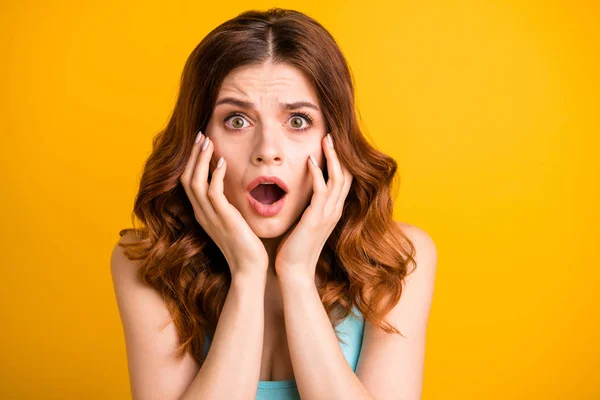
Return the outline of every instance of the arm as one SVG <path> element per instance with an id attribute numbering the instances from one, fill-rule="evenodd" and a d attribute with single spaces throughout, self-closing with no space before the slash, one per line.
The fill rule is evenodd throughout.
<path id="1" fill-rule="evenodd" d="M 374 399 L 355 374 L 345 359 L 327 314 L 320 299 L 315 283 L 301 276 L 292 274 L 278 276 L 283 301 L 284 315 L 290 355 L 299 392 L 302 399 Z"/>
<path id="2" fill-rule="evenodd" d="M 313 281 L 291 269 L 279 273 L 278 279 L 282 295 L 289 350 L 299 391 L 303 400 L 322 399 L 389 399 L 416 400 L 421 398 L 427 324 L 432 300 L 437 260 L 437 249 L 432 239 L 426 232 L 414 226 L 402 225 L 416 248 L 416 269 L 407 277 L 401 299 L 384 318 L 405 334 L 406 339 L 386 332 L 366 321 L 361 351 L 355 374 L 346 361 Z"/>
<path id="3" fill-rule="evenodd" d="M 257 391 L 262 354 L 264 326 L 264 296 L 266 277 L 253 278 L 249 277 L 238 278 L 234 277 L 221 313 L 210 349 L 204 364 L 181 400 L 202 399 L 255 399 Z"/>
<path id="4" fill-rule="evenodd" d="M 327 161 L 329 180 L 325 182 L 322 171 L 314 160 L 306 160 L 313 180 L 313 195 L 309 206 L 304 212 L 298 223 L 282 239 L 278 249 L 275 264 L 283 304 L 286 332 L 290 356 L 299 393 L 303 400 L 330 399 L 374 399 L 346 361 L 328 316 L 324 308 L 315 284 L 315 273 L 317 261 L 328 238 L 341 218 L 344 202 L 350 189 L 353 177 L 349 170 L 340 163 L 334 150 L 331 137 L 328 133 L 321 141 Z"/>
<path id="5" fill-rule="evenodd" d="M 226 299 L 207 358 L 200 369 L 191 354 L 187 354 L 180 363 L 174 354 L 178 341 L 177 333 L 166 305 L 157 292 L 138 281 L 136 273 L 137 265 L 123 254 L 123 249 L 117 245 L 111 254 L 111 271 L 118 306 L 124 331 L 132 397 L 138 399 L 253 399 L 256 395 L 261 360 L 264 323 L 264 291 L 266 280 L 262 275 L 237 277 L 233 280 Z M 130 240 L 134 233 L 127 233 L 120 241 Z"/>
<path id="6" fill-rule="evenodd" d="M 427 327 L 432 302 L 437 264 L 437 248 L 431 237 L 422 229 L 403 223 L 403 229 L 416 247 L 415 261 L 417 265 L 415 270 L 406 277 L 401 298 L 391 311 L 384 318 L 402 332 L 405 337 L 389 334 L 368 322 L 365 325 L 362 347 L 356 370 L 356 374 L 377 400 L 421 400 L 424 376 L 425 354 Z"/>

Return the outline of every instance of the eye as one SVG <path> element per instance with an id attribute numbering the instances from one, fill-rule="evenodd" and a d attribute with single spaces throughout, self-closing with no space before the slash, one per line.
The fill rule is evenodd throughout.
<path id="1" fill-rule="evenodd" d="M 295 130 L 303 131 L 310 128 L 313 124 L 313 120 L 312 119 L 308 114 L 299 112 L 292 114 L 291 122 L 292 120 L 292 126 L 299 129 Z M 302 119 L 306 120 L 307 125 L 303 128 L 299 127 L 302 126 Z M 293 122 L 295 121 L 300 121 L 298 122 Z"/>
<path id="2" fill-rule="evenodd" d="M 233 129 L 240 129 L 248 126 L 244 126 L 244 121 L 247 122 L 244 115 L 239 113 L 233 113 L 226 117 L 225 120 L 227 126 Z M 232 121 L 233 125 L 233 126 L 228 125 L 227 122 Z"/>
<path id="3" fill-rule="evenodd" d="M 309 129 L 313 124 L 313 120 L 308 114 L 301 112 L 297 112 L 292 114 L 292 118 L 290 118 L 293 128 L 298 131 L 303 131 Z M 244 124 L 244 122 L 247 122 L 245 114 L 237 113 L 237 112 L 228 115 L 224 120 L 227 127 L 234 130 L 238 130 L 244 128 L 249 126 Z M 303 127 L 302 120 L 306 121 Z M 229 121 L 233 124 L 228 124 Z"/>

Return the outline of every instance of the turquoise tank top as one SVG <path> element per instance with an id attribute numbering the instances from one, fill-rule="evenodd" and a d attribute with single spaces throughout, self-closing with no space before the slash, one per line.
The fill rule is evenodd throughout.
<path id="1" fill-rule="evenodd" d="M 364 329 L 364 319 L 361 313 L 353 306 L 354 313 L 358 316 L 356 318 L 351 312 L 336 328 L 338 335 L 345 343 L 339 343 L 346 360 L 354 372 L 356 369 L 362 344 Z M 299 400 L 300 398 L 295 379 L 275 381 L 258 381 L 258 387 L 256 396 L 256 400 Z M 207 335 L 204 350 L 205 355 L 208 351 L 211 340 Z"/>

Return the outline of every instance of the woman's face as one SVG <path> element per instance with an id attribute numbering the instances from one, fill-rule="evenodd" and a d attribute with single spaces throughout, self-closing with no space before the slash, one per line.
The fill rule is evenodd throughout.
<path id="1" fill-rule="evenodd" d="M 267 63 L 259 66 L 244 66 L 232 71 L 224 79 L 205 133 L 214 142 L 214 151 L 209 170 L 213 171 L 219 158 L 223 156 L 227 164 L 224 180 L 224 193 L 229 202 L 240 212 L 251 228 L 261 238 L 276 238 L 284 234 L 302 214 L 309 203 L 313 192 L 311 175 L 307 165 L 309 154 L 313 156 L 323 172 L 325 160 L 321 142 L 326 133 L 326 125 L 315 90 L 307 76 L 298 68 L 285 64 L 274 65 Z M 264 216 L 255 211 L 247 197 L 248 186 L 256 177 L 263 176 L 277 176 L 287 185 L 288 191 L 283 208 L 275 216 Z M 284 106 L 299 102 L 307 103 L 302 105 Z"/>

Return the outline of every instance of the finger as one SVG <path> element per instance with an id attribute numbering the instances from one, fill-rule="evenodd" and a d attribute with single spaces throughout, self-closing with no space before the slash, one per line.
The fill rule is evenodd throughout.
<path id="1" fill-rule="evenodd" d="M 211 158 L 213 153 L 214 147 L 211 140 L 207 137 L 203 145 L 197 158 L 190 184 L 193 194 L 199 205 L 200 210 L 207 218 L 212 219 L 216 218 L 216 213 L 211 202 L 207 197 L 209 164 Z"/>
<path id="2" fill-rule="evenodd" d="M 193 146 L 185 167 L 180 177 L 180 181 L 184 187 L 187 186 L 189 187 L 189 183 L 192 173 L 194 164 L 195 165 L 198 154 L 198 150 L 204 142 L 205 137 L 200 130 L 197 135 L 197 140 Z"/>
<path id="3" fill-rule="evenodd" d="M 196 136 L 197 140 L 193 146 L 189 157 L 183 172 L 179 179 L 188 197 L 194 206 L 194 207 L 198 206 L 197 200 L 195 198 L 193 194 L 190 186 L 191 180 L 193 173 L 194 168 L 196 164 L 200 148 L 204 142 L 205 137 L 200 130 Z"/>
<path id="4" fill-rule="evenodd" d="M 349 170 L 343 165 L 341 165 L 342 170 L 344 175 L 344 182 L 339 200 L 338 201 L 336 210 L 338 211 L 340 216 L 343 211 L 344 204 L 348 194 L 350 190 L 353 179 L 353 176 Z"/>
<path id="5" fill-rule="evenodd" d="M 324 153 L 326 158 L 329 177 L 327 184 L 328 192 L 331 192 L 331 197 L 335 199 L 335 203 L 339 198 L 344 178 L 337 155 L 334 149 L 329 145 L 328 136 L 331 137 L 328 133 L 322 141 L 322 146 L 324 149 Z"/>
<path id="6" fill-rule="evenodd" d="M 328 210 L 334 210 L 334 209 L 339 201 L 344 181 L 344 176 L 335 150 L 330 146 L 328 138 L 331 137 L 328 133 L 322 141 L 325 155 L 327 162 L 327 167 L 329 175 L 329 179 L 327 183 L 328 200 L 326 206 Z"/>
<path id="7" fill-rule="evenodd" d="M 212 178 L 208 188 L 208 192 L 207 195 L 218 215 L 223 217 L 221 222 L 225 224 L 229 221 L 233 221 L 234 216 L 231 204 L 228 201 L 224 194 L 224 179 L 227 169 L 227 163 L 223 157 L 221 157 L 212 173 Z"/>
<path id="8" fill-rule="evenodd" d="M 311 174 L 313 187 L 313 194 L 311 200 L 310 207 L 316 210 L 319 210 L 319 213 L 323 213 L 326 200 L 327 200 L 327 187 L 324 178 L 322 170 L 317 165 L 312 162 L 313 158 L 311 159 L 312 156 L 308 158 L 309 170 Z"/>

